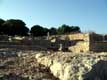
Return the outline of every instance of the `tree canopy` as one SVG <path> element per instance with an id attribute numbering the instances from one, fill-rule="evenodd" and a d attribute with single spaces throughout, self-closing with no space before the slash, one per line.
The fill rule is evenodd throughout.
<path id="1" fill-rule="evenodd" d="M 28 35 L 29 31 L 31 35 L 34 36 L 38 37 L 39 36 L 46 36 L 49 31 L 50 35 L 64 34 L 68 34 L 74 32 L 81 32 L 80 27 L 78 26 L 71 26 L 64 24 L 57 28 L 53 27 L 52 27 L 49 29 L 45 27 L 39 26 L 41 25 L 36 25 L 32 26 L 30 30 L 29 29 L 28 27 L 27 29 L 25 22 L 21 20 L 17 19 L 11 19 L 4 21 L 6 20 L 0 19 L 0 35 L 6 35 L 13 36 L 17 35 L 20 36 L 24 36 Z"/>
<path id="2" fill-rule="evenodd" d="M 64 24 L 63 25 L 59 27 L 57 31 L 59 35 L 60 34 L 63 34 L 75 32 L 80 32 L 80 28 L 77 26 L 71 26 Z"/>
<path id="3" fill-rule="evenodd" d="M 50 35 L 56 35 L 57 33 L 57 29 L 53 27 L 52 27 L 49 29 Z"/>
<path id="4" fill-rule="evenodd" d="M 17 20 L 13 19 L 12 19 L 5 21 L 2 25 L 2 33 L 7 35 L 14 36 L 15 35 L 24 36 L 28 35 L 29 30 L 26 26 L 26 25 L 22 20 L 18 20 L 17 18 Z"/>
<path id="5" fill-rule="evenodd" d="M 44 34 L 44 28 L 41 26 L 39 25 L 35 25 L 32 27 L 30 32 L 32 36 L 43 36 Z"/>
<path id="6" fill-rule="evenodd" d="M 0 20 L 0 34 L 4 33 L 3 32 L 3 31 L 2 28 L 3 30 L 3 25 L 5 22 L 5 20 L 1 19 Z"/>

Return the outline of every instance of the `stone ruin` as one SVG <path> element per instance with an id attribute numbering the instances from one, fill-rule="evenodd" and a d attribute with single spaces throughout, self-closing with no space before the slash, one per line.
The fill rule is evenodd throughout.
<path id="1" fill-rule="evenodd" d="M 1 35 L 0 42 L 0 48 L 14 48 L 18 49 L 37 50 L 50 50 L 59 51 L 57 50 L 64 51 L 69 51 L 77 53 L 84 52 L 91 52 L 89 51 L 98 52 L 107 52 L 107 35 L 98 34 L 94 33 L 71 33 L 73 34 L 62 35 L 48 36 L 48 40 L 47 38 L 45 39 L 46 38 L 42 39 L 33 37 L 34 38 L 30 37 L 25 37 L 22 39 L 21 40 L 12 38 L 10 42 L 8 39 L 10 38 L 7 36 L 6 35 L 4 39 L 5 39 L 4 41 Z"/>
<path id="2" fill-rule="evenodd" d="M 62 44 L 62 48 L 63 46 L 62 50 L 64 48 L 68 48 L 68 50 L 74 52 L 78 53 L 83 52 L 107 52 L 107 35 L 92 33 L 77 33 L 73 34 L 61 35 L 58 36 L 57 34 L 56 39 L 57 39 L 56 42 L 58 45 L 59 43 Z"/>
<path id="3" fill-rule="evenodd" d="M 76 43 L 76 45 L 69 47 L 70 50 L 74 52 L 91 52 L 89 51 L 98 52 L 107 52 L 107 35 L 98 34 L 94 33 L 80 33 L 78 34 L 68 35 L 70 40 L 78 41 Z"/>

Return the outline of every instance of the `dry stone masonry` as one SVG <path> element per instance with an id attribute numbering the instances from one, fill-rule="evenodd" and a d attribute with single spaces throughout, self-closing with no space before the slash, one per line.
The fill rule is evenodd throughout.
<path id="1" fill-rule="evenodd" d="M 68 52 L 64 53 L 65 52 L 61 53 L 63 52 L 58 52 L 51 54 L 47 54 L 45 55 L 41 53 L 36 55 L 35 58 L 36 56 L 37 61 L 41 64 L 45 65 L 45 66 L 50 68 L 51 72 L 52 74 L 53 72 L 53 75 L 57 77 L 61 80 L 107 80 L 107 53 L 102 53 L 86 54 L 82 53 L 80 54 L 66 53 Z"/>

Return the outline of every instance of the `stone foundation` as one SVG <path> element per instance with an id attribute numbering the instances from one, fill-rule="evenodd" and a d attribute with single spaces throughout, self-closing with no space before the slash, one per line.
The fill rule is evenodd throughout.
<path id="1" fill-rule="evenodd" d="M 76 53 L 85 52 L 89 52 L 89 42 L 85 42 L 81 41 L 79 42 L 77 42 L 77 44 L 73 46 L 69 47 L 69 50 Z"/>

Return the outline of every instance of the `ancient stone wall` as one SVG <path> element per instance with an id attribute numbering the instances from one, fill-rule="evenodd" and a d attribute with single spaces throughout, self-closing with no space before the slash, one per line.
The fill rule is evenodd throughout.
<path id="1" fill-rule="evenodd" d="M 81 33 L 77 34 L 74 34 L 68 35 L 69 39 L 72 40 L 77 41 L 75 45 L 71 45 L 69 48 L 70 51 L 79 53 L 80 52 L 86 52 L 90 51 L 101 52 L 107 52 L 107 42 L 106 38 L 107 40 L 107 35 L 103 35 L 94 33 Z"/>
<path id="2" fill-rule="evenodd" d="M 80 41 L 76 43 L 76 45 L 69 47 L 69 49 L 70 51 L 78 53 L 83 52 L 89 52 L 89 42 L 85 41 Z"/>
<path id="3" fill-rule="evenodd" d="M 90 34 L 90 42 L 100 42 L 104 40 L 104 36 L 100 34 L 97 34 L 94 33 Z"/>
<path id="4" fill-rule="evenodd" d="M 56 36 L 54 41 L 52 42 L 51 38 L 50 40 L 38 39 L 34 39 L 30 38 L 32 39 L 27 38 L 19 41 L 15 41 L 17 40 L 13 41 L 9 42 L 10 41 L 4 41 L 4 43 L 1 39 L 0 46 L 3 47 L 1 46 L 13 47 L 13 46 L 17 48 L 18 45 L 18 47 L 21 46 L 29 46 L 27 47 L 31 46 L 32 49 L 32 45 L 35 49 L 37 47 L 41 49 L 43 48 L 44 50 L 44 48 L 47 49 L 52 49 L 56 48 L 58 50 L 61 46 L 64 50 L 64 48 L 68 48 L 70 51 L 79 53 L 80 52 L 98 51 L 101 51 L 99 52 L 107 51 L 107 35 L 103 35 L 94 33 L 74 33 L 76 34 L 62 35 L 58 35 Z"/>
<path id="5" fill-rule="evenodd" d="M 78 53 L 83 52 L 89 52 L 89 46 L 90 42 L 89 44 L 90 38 L 90 34 L 88 33 L 75 33 L 77 34 L 72 34 L 68 35 L 69 40 L 74 41 L 77 43 L 75 45 L 71 45 L 69 48 L 70 51 Z"/>
<path id="6" fill-rule="evenodd" d="M 99 52 L 107 52 L 107 39 L 106 41 L 107 36 L 102 34 L 90 34 L 90 51 Z"/>
<path id="7" fill-rule="evenodd" d="M 91 43 L 90 51 L 99 52 L 107 52 L 107 42 L 96 42 L 92 44 Z"/>
<path id="8" fill-rule="evenodd" d="M 68 35 L 69 40 L 80 40 L 81 42 L 81 40 L 85 41 L 89 41 L 89 38 L 90 34 L 88 33 L 75 33 L 77 34 L 72 34 Z"/>

